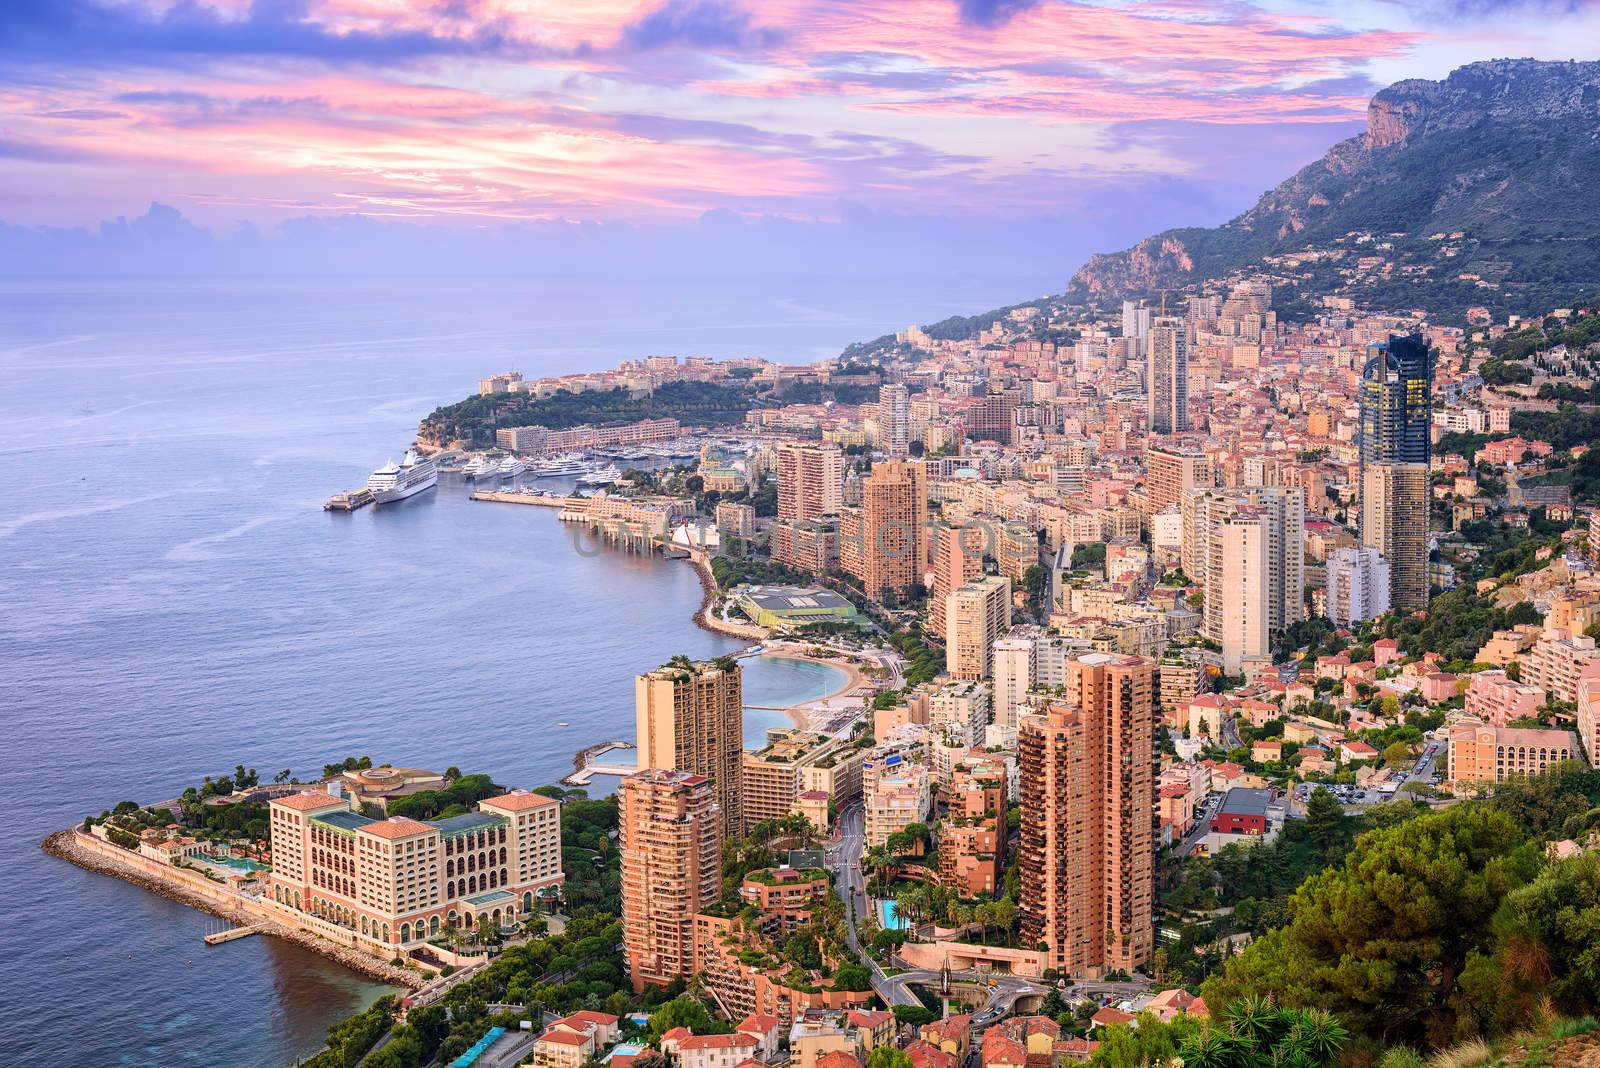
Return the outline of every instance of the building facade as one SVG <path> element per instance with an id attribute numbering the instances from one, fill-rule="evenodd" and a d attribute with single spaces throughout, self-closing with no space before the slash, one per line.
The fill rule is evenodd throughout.
<path id="1" fill-rule="evenodd" d="M 989 677 L 992 672 L 993 647 L 1011 624 L 1011 585 L 1009 579 L 998 576 L 987 576 L 967 583 L 951 593 L 946 601 L 947 639 L 946 644 L 947 672 L 956 679 L 975 680 Z"/>
<path id="2" fill-rule="evenodd" d="M 706 777 L 683 771 L 651 769 L 623 778 L 618 791 L 624 951 L 635 992 L 641 992 L 649 985 L 663 986 L 695 976 L 695 914 L 719 898 L 722 825 L 711 782 Z"/>
<path id="3" fill-rule="evenodd" d="M 742 790 L 743 740 L 742 668 L 730 658 L 692 663 L 684 657 L 636 678 L 636 732 L 638 767 L 691 772 L 710 780 L 726 834 L 733 837 L 743 833 Z"/>
<path id="4" fill-rule="evenodd" d="M 1157 814 L 1155 775 L 1157 759 L 1154 700 L 1155 664 L 1147 658 L 1088 652 L 1069 661 L 1067 699 L 1053 703 L 1044 715 L 1024 717 L 1019 725 L 1021 925 L 1023 943 L 1046 945 L 1047 967 L 1077 975 L 1098 976 L 1110 970 L 1134 970 L 1148 960 L 1153 948 L 1153 915 Z"/>
<path id="5" fill-rule="evenodd" d="M 345 929 L 371 949 L 386 948 L 391 956 L 450 927 L 470 928 L 486 923 L 508 927 L 535 913 L 540 896 L 561 884 L 559 802 L 535 793 L 514 792 L 481 801 L 477 812 L 428 822 L 399 816 L 378 821 L 352 810 L 349 800 L 314 791 L 278 797 L 269 802 L 269 830 L 274 861 L 265 891 L 275 903 Z"/>

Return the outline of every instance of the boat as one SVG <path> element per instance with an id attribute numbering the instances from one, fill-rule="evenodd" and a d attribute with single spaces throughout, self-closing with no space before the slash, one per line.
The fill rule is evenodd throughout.
<path id="1" fill-rule="evenodd" d="M 501 460 L 496 469 L 498 476 L 502 478 L 511 478 L 523 474 L 527 469 L 527 465 L 520 459 L 513 455 Z"/>
<path id="2" fill-rule="evenodd" d="M 463 472 L 466 478 L 471 479 L 488 476 L 497 469 L 498 465 L 496 461 L 487 455 L 482 455 L 473 459 L 464 467 Z"/>
<path id="3" fill-rule="evenodd" d="M 570 476 L 582 474 L 588 469 L 581 453 L 568 453 L 535 463 L 532 473 L 538 477 L 551 477 Z"/>
<path id="4" fill-rule="evenodd" d="M 577 480 L 580 485 L 591 485 L 595 486 L 615 484 L 621 477 L 621 472 L 614 463 L 603 467 L 599 467 L 581 476 Z"/>
<path id="5" fill-rule="evenodd" d="M 372 491 L 376 503 L 381 504 L 396 502 L 435 487 L 437 483 L 437 471 L 434 462 L 412 447 L 407 450 L 401 463 L 397 465 L 391 460 L 369 477 L 367 488 Z"/>

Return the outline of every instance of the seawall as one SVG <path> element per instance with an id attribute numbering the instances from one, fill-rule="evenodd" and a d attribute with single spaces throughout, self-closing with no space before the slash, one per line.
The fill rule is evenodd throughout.
<path id="1" fill-rule="evenodd" d="M 50 834 L 40 845 L 44 852 L 90 871 L 119 878 L 155 894 L 238 924 L 266 924 L 259 932 L 293 942 L 379 981 L 410 988 L 423 986 L 425 979 L 416 972 L 397 966 L 357 949 L 341 946 L 315 934 L 287 925 L 272 907 L 239 894 L 196 874 L 166 865 L 105 842 L 72 828 Z"/>

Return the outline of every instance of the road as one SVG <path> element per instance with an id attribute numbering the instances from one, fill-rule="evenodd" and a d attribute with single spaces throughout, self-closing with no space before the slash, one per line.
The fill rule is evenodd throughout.
<path id="1" fill-rule="evenodd" d="M 1211 820 L 1221 803 L 1222 794 L 1211 794 L 1204 799 L 1194 813 L 1194 827 L 1176 844 L 1176 851 L 1179 856 L 1188 856 L 1192 854 L 1197 845 L 1210 831 Z"/>
<path id="2" fill-rule="evenodd" d="M 836 874 L 835 888 L 845 904 L 847 920 L 846 939 L 851 949 L 856 952 L 869 968 L 873 989 L 887 1005 L 917 1006 L 922 1003 L 900 978 L 886 975 L 876 961 L 862 949 L 858 928 L 868 913 L 869 903 L 860 864 L 864 850 L 864 814 L 860 804 L 852 804 L 839 813 L 837 837 L 825 848 L 825 865 Z"/>

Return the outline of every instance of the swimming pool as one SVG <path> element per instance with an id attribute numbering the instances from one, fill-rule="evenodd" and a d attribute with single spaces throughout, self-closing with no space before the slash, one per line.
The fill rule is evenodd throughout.
<path id="1" fill-rule="evenodd" d="M 909 925 L 897 915 L 895 904 L 892 900 L 881 900 L 878 904 L 881 926 L 887 930 L 898 930 L 907 928 Z"/>
<path id="2" fill-rule="evenodd" d="M 454 1060 L 448 1068 L 468 1068 L 496 1041 L 507 1032 L 504 1027 L 491 1027 L 480 1040 Z"/>
<path id="3" fill-rule="evenodd" d="M 210 854 L 199 854 L 196 859 L 214 866 L 229 868 L 247 874 L 252 874 L 259 871 L 266 870 L 266 866 L 250 859 L 226 857 Z"/>

